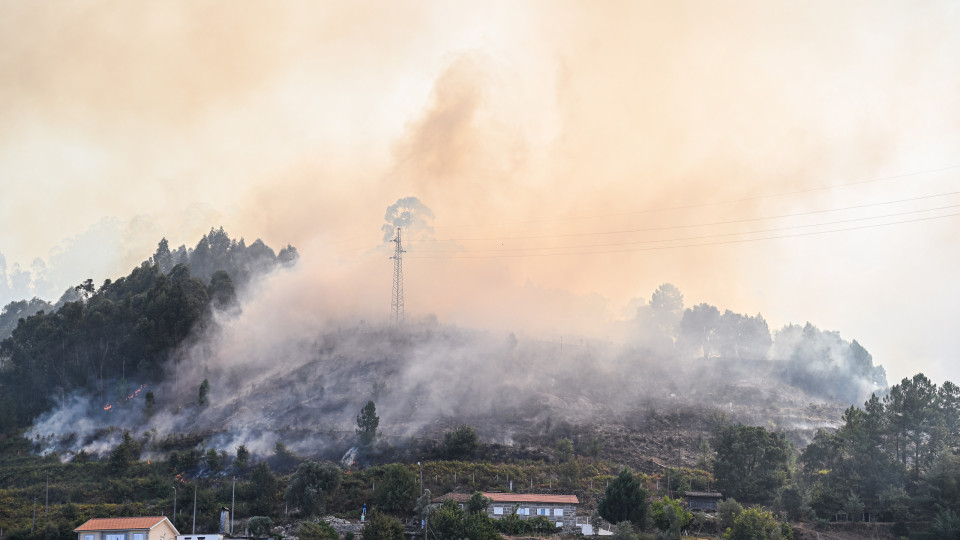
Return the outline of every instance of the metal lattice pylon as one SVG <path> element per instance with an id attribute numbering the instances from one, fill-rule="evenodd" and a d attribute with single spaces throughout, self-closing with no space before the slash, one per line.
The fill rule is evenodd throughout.
<path id="1" fill-rule="evenodd" d="M 402 249 L 401 236 L 401 228 L 396 228 L 396 238 L 392 241 L 396 244 L 395 249 L 395 254 L 391 257 L 394 261 L 393 287 L 391 305 L 391 319 L 396 324 L 402 323 L 404 319 L 404 305 L 403 288 L 402 265 L 402 255 L 405 251 Z"/>

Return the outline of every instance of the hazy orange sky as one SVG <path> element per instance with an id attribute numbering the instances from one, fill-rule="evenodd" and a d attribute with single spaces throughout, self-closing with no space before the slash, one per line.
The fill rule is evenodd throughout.
<path id="1" fill-rule="evenodd" d="M 381 232 L 386 209 L 402 197 L 417 197 L 433 212 L 432 232 L 411 230 L 404 268 L 407 315 L 436 314 L 441 322 L 526 332 L 553 339 L 562 335 L 597 335 L 604 323 L 624 319 L 664 281 L 678 285 L 688 306 L 704 301 L 736 312 L 765 315 L 772 329 L 807 321 L 861 342 L 896 380 L 917 372 L 958 382 L 960 293 L 960 53 L 960 5 L 954 2 L 559 2 L 31 2 L 0 0 L 0 250 L 10 268 L 46 261 L 47 289 L 59 291 L 84 279 L 116 278 L 150 255 L 160 237 L 192 246 L 211 226 L 223 226 L 233 236 L 299 247 L 303 265 L 279 290 L 295 317 L 387 318 L 392 268 Z"/>

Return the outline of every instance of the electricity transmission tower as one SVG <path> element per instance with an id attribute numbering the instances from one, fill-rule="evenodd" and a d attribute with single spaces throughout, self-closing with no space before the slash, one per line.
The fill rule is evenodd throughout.
<path id="1" fill-rule="evenodd" d="M 391 315 L 392 321 L 396 324 L 402 323 L 404 319 L 403 277 L 402 276 L 402 255 L 405 251 L 402 249 L 401 236 L 401 228 L 396 228 L 396 236 L 393 241 L 396 244 L 394 256 L 390 258 L 394 260 L 393 287 L 391 305 Z"/>

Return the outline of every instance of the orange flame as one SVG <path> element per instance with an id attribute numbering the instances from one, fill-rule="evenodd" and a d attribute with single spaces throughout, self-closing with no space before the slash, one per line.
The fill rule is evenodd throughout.
<path id="1" fill-rule="evenodd" d="M 146 386 L 146 384 L 142 384 L 139 388 L 134 391 L 127 399 L 132 399 L 143 390 Z"/>

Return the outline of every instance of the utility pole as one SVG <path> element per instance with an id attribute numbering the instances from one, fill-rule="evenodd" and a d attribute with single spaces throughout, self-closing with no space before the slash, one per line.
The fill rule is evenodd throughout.
<path id="1" fill-rule="evenodd" d="M 418 461 L 417 464 L 419 469 L 420 481 L 420 495 L 422 498 L 424 489 L 423 484 L 422 467 L 421 462 Z"/>
<path id="2" fill-rule="evenodd" d="M 402 255 L 405 251 L 402 248 L 401 235 L 401 227 L 396 228 L 396 235 L 393 241 L 396 244 L 395 249 L 395 254 L 390 258 L 394 260 L 394 268 L 391 307 L 391 318 L 394 324 L 399 324 L 403 322 L 404 318 L 404 303 L 403 288 L 402 265 Z"/>
<path id="3" fill-rule="evenodd" d="M 233 480 L 232 494 L 231 511 L 231 518 L 229 530 L 230 534 L 234 533 L 233 532 L 234 515 L 235 507 L 235 487 L 236 479 L 234 475 Z"/>
<path id="4" fill-rule="evenodd" d="M 194 495 L 193 514 L 192 534 L 195 534 L 196 518 L 196 513 L 197 491 L 197 487 L 195 483 Z"/>
<path id="5" fill-rule="evenodd" d="M 174 499 L 173 514 L 172 523 L 175 529 L 176 527 L 176 510 L 177 490 L 175 485 L 171 487 L 174 491 Z"/>

